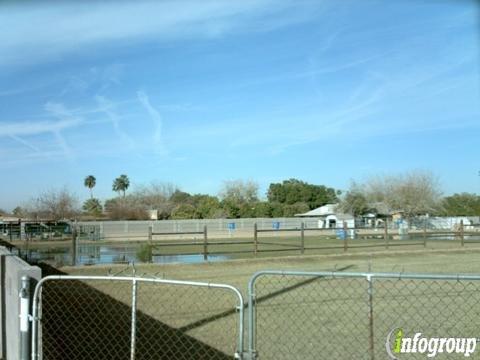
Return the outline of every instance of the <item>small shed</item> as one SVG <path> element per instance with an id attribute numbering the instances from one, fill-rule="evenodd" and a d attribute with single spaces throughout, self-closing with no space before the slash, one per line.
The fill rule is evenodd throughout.
<path id="1" fill-rule="evenodd" d="M 354 215 L 337 212 L 338 204 L 328 204 L 312 210 L 305 213 L 294 215 L 297 217 L 307 217 L 311 218 L 314 217 L 318 218 L 318 228 L 322 228 L 339 229 L 344 227 L 344 223 L 345 221 L 348 228 L 355 228 L 355 220 L 353 216 Z"/>
<path id="2" fill-rule="evenodd" d="M 324 228 L 343 228 L 345 223 L 347 228 L 355 228 L 355 220 L 353 216 L 349 214 L 338 213 L 336 214 L 332 214 L 328 215 L 325 219 Z"/>

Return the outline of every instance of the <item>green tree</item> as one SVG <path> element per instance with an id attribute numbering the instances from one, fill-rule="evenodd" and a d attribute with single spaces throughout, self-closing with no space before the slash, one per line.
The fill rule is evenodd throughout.
<path id="1" fill-rule="evenodd" d="M 194 205 L 196 209 L 196 218 L 206 219 L 217 218 L 223 214 L 221 207 L 220 202 L 217 197 L 212 196 L 208 195 L 196 194 L 192 198 Z"/>
<path id="2" fill-rule="evenodd" d="M 480 216 L 480 196 L 472 193 L 461 193 L 448 196 L 442 199 L 442 214 L 449 216 Z"/>
<path id="3" fill-rule="evenodd" d="M 233 199 L 228 198 L 223 200 L 222 200 L 221 204 L 222 208 L 224 211 L 227 218 L 240 218 L 240 206 L 241 204 Z"/>
<path id="4" fill-rule="evenodd" d="M 99 199 L 95 198 L 91 198 L 87 200 L 83 204 L 82 208 L 85 212 L 91 215 L 95 215 L 97 216 L 102 214 L 103 210 L 102 204 L 101 203 Z"/>
<path id="5" fill-rule="evenodd" d="M 174 208 L 171 215 L 172 219 L 193 219 L 195 218 L 196 210 L 194 206 L 190 204 L 180 204 Z"/>
<path id="6" fill-rule="evenodd" d="M 256 215 L 255 207 L 255 203 L 243 203 L 239 205 L 239 217 L 242 218 L 254 218 Z"/>
<path id="7" fill-rule="evenodd" d="M 338 201 L 337 194 L 335 189 L 321 185 L 314 185 L 295 179 L 284 180 L 282 183 L 274 183 L 270 184 L 267 196 L 269 201 L 272 203 L 277 202 L 281 204 L 292 205 L 298 203 L 304 203 L 308 205 L 309 209 L 313 209 L 328 203 L 334 203 Z"/>
<path id="8" fill-rule="evenodd" d="M 255 216 L 254 205 L 258 200 L 258 184 L 251 181 L 235 180 L 233 181 L 225 181 L 222 189 L 220 193 L 221 205 L 227 217 L 230 218 L 251 217 Z"/>
<path id="9" fill-rule="evenodd" d="M 191 203 L 193 202 L 192 197 L 189 193 L 181 191 L 177 189 L 174 193 L 170 196 L 169 201 L 173 203 L 174 204 L 182 204 Z"/>
<path id="10" fill-rule="evenodd" d="M 259 217 L 261 218 L 263 217 L 267 218 L 272 216 L 272 206 L 269 202 L 263 201 L 254 204 L 255 212 L 255 217 Z"/>
<path id="11" fill-rule="evenodd" d="M 90 198 L 93 199 L 93 188 L 95 187 L 96 183 L 96 178 L 92 175 L 88 175 L 84 180 L 84 186 L 88 188 L 90 191 Z"/>
<path id="12" fill-rule="evenodd" d="M 309 206 L 305 203 L 303 203 L 299 202 L 299 203 L 292 204 L 290 205 L 288 204 L 283 207 L 283 216 L 286 217 L 292 217 L 296 215 L 297 214 L 301 214 L 306 212 L 310 210 Z"/>
<path id="13" fill-rule="evenodd" d="M 284 213 L 284 205 L 278 202 L 272 202 L 271 204 L 270 202 L 271 210 L 271 217 L 275 218 L 282 217 Z"/>
<path id="14" fill-rule="evenodd" d="M 14 208 L 12 214 L 13 212 L 13 215 L 19 218 L 22 218 L 27 217 L 28 213 L 26 210 L 19 206 L 18 206 Z"/>
<path id="15" fill-rule="evenodd" d="M 114 180 L 112 187 L 113 191 L 120 193 L 120 191 L 123 195 L 123 198 L 125 198 L 125 194 L 130 184 L 129 177 L 123 174 Z"/>

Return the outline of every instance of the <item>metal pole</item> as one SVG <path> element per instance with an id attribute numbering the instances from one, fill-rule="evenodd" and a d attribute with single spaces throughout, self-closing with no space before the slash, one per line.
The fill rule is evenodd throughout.
<path id="1" fill-rule="evenodd" d="M 30 298 L 30 280 L 27 276 L 23 276 L 21 280 L 21 288 L 19 296 L 20 298 L 20 360 L 28 360 L 29 358 L 30 346 L 29 348 L 30 342 L 29 333 L 30 329 L 29 322 Z"/>
<path id="2" fill-rule="evenodd" d="M 248 351 L 249 359 L 254 360 L 257 358 L 256 345 L 256 303 L 255 282 L 257 278 L 261 274 L 254 274 L 250 280 L 248 286 Z"/>
<path id="3" fill-rule="evenodd" d="M 136 333 L 136 317 L 137 295 L 137 280 L 134 278 L 132 282 L 132 299 L 131 320 L 131 345 L 130 360 L 134 360 L 135 358 Z"/>
<path id="4" fill-rule="evenodd" d="M 207 231 L 207 227 L 205 224 L 204 226 L 203 232 L 204 236 L 204 246 L 203 253 L 205 262 L 206 261 L 208 261 L 208 242 Z"/>
<path id="5" fill-rule="evenodd" d="M 347 252 L 348 248 L 348 233 L 347 222 L 345 221 L 343 222 L 344 240 L 344 252 Z"/>
<path id="6" fill-rule="evenodd" d="M 369 344 L 370 360 L 374 360 L 374 324 L 373 303 L 373 281 L 372 277 L 369 273 L 367 276 L 368 286 L 368 296 L 369 318 Z"/>
<path id="7" fill-rule="evenodd" d="M 304 254 L 305 248 L 305 231 L 305 225 L 303 221 L 302 220 L 301 227 L 301 254 Z"/>

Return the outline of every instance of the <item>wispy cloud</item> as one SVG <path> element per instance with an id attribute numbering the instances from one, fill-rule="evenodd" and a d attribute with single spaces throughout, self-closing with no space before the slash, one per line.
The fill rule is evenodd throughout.
<path id="1" fill-rule="evenodd" d="M 254 0 L 232 1 L 208 0 L 204 1 L 170 1 L 104 2 L 73 2 L 59 3 L 55 2 L 39 3 L 32 2 L 3 4 L 0 14 L 0 53 L 7 54 L 0 59 L 0 65 L 22 64 L 43 61 L 50 59 L 59 60 L 65 55 L 81 51 L 84 47 L 105 44 L 111 45 L 130 39 L 158 41 L 181 38 L 216 37 L 235 31 L 265 31 L 298 21 L 302 21 L 313 16 L 312 3 L 289 0 L 280 2 L 272 0 Z"/>
<path id="2" fill-rule="evenodd" d="M 59 122 L 81 124 L 81 119 L 73 115 L 71 111 L 66 108 L 63 104 L 59 103 L 52 103 L 50 102 L 45 105 L 45 110 L 60 120 Z M 71 149 L 66 140 L 62 134 L 62 128 L 55 128 L 52 132 L 59 146 L 63 151 L 66 158 L 73 159 L 74 155 Z"/>
<path id="3" fill-rule="evenodd" d="M 167 152 L 165 146 L 162 142 L 162 133 L 163 121 L 161 116 L 157 109 L 154 108 L 151 104 L 148 95 L 142 91 L 138 91 L 137 94 L 138 99 L 141 104 L 146 110 L 150 116 L 152 120 L 154 126 L 154 130 L 152 138 L 154 143 L 156 152 L 161 155 L 165 155 Z"/>
<path id="4" fill-rule="evenodd" d="M 10 139 L 11 138 L 21 144 L 34 151 L 35 152 L 39 153 L 40 151 L 40 149 L 32 144 L 32 143 L 25 140 L 15 135 L 10 135 Z"/>
<path id="5" fill-rule="evenodd" d="M 97 95 L 95 98 L 97 102 L 100 107 L 100 111 L 106 114 L 113 128 L 115 133 L 120 140 L 131 149 L 135 148 L 136 144 L 133 138 L 128 135 L 121 128 L 120 122 L 120 118 L 116 111 L 116 104 L 112 101 L 102 96 Z"/>
<path id="6" fill-rule="evenodd" d="M 48 133 L 53 133 L 64 130 L 80 125 L 81 121 L 78 119 L 72 119 L 68 120 L 53 121 L 51 120 L 45 121 L 24 121 L 14 122 L 2 121 L 2 124 L 0 128 L 0 137 L 5 136 L 27 136 L 43 134 Z"/>
<path id="7" fill-rule="evenodd" d="M 16 121 L 14 122 L 2 121 L 0 129 L 0 137 L 8 137 L 32 151 L 28 152 L 22 151 L 16 154 L 15 160 L 27 157 L 33 154 L 38 157 L 50 158 L 51 150 L 46 150 L 34 144 L 29 138 L 33 138 L 37 136 L 50 135 L 55 138 L 57 147 L 63 157 L 69 158 L 73 158 L 73 153 L 62 133 L 67 130 L 80 126 L 82 123 L 82 119 L 73 115 L 64 105 L 57 103 L 47 103 L 44 108 L 49 115 L 57 118 L 57 120 L 31 121 Z"/>

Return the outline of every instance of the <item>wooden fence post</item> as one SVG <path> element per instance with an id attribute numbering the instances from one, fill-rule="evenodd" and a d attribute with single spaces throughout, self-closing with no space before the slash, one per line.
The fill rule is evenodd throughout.
<path id="1" fill-rule="evenodd" d="M 461 246 L 464 247 L 464 225 L 463 218 L 460 222 L 460 228 L 459 230 L 460 234 Z"/>
<path id="2" fill-rule="evenodd" d="M 384 224 L 384 237 L 385 245 L 386 249 L 389 249 L 389 242 L 388 225 L 388 219 L 385 219 Z"/>
<path id="3" fill-rule="evenodd" d="M 151 243 L 153 239 L 153 226 L 151 225 L 149 225 L 148 230 L 148 239 L 149 243 Z"/>
<path id="4" fill-rule="evenodd" d="M 77 260 L 77 229 L 76 225 L 73 225 L 72 230 L 72 240 L 71 259 L 71 264 L 72 266 L 76 266 Z"/>
<path id="5" fill-rule="evenodd" d="M 204 247 L 203 252 L 205 262 L 206 261 L 208 261 L 208 244 L 207 229 L 207 225 L 204 225 L 203 234 L 204 232 Z"/>
<path id="6" fill-rule="evenodd" d="M 344 240 L 344 252 L 347 252 L 348 248 L 348 231 L 347 222 L 345 221 L 343 222 Z"/>
<path id="7" fill-rule="evenodd" d="M 305 225 L 303 221 L 302 220 L 301 227 L 301 254 L 304 254 L 305 248 Z"/>
<path id="8" fill-rule="evenodd" d="M 254 254 L 256 257 L 258 250 L 258 232 L 257 223 L 254 223 Z"/>
<path id="9" fill-rule="evenodd" d="M 425 218 L 425 220 L 423 232 L 424 248 L 426 248 L 427 240 L 427 222 Z"/>

